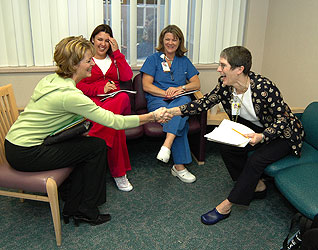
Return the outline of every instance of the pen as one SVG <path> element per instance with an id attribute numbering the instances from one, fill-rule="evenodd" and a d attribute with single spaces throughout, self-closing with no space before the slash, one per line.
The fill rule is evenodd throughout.
<path id="1" fill-rule="evenodd" d="M 245 138 L 249 138 L 247 136 L 238 131 L 233 128 L 231 129 L 233 130 L 239 134 L 245 137 Z"/>

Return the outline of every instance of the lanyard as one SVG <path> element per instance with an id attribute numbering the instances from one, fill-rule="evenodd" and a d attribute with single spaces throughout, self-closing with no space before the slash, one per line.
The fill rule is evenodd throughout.
<path id="1" fill-rule="evenodd" d="M 237 122 L 237 119 L 240 112 L 241 107 L 243 104 L 243 100 L 245 92 L 244 92 L 242 96 L 242 99 L 241 99 L 237 96 L 236 95 L 234 99 L 234 96 L 232 92 L 231 108 L 231 119 L 233 122 L 234 118 L 233 116 L 235 113 L 235 122 Z M 238 101 L 239 99 L 239 103 Z"/>

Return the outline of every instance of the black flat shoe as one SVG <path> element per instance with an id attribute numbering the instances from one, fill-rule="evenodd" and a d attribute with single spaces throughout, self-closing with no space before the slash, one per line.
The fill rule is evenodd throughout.
<path id="1" fill-rule="evenodd" d="M 62 213 L 63 220 L 65 224 L 68 224 L 71 217 L 72 219 L 73 215 L 71 215 L 67 214 L 63 212 Z"/>
<path id="2" fill-rule="evenodd" d="M 262 191 L 258 191 L 254 192 L 253 199 L 264 199 L 266 197 L 267 193 L 267 189 L 266 189 Z"/>
<path id="3" fill-rule="evenodd" d="M 75 226 L 79 226 L 80 221 L 81 222 L 85 222 L 90 224 L 94 226 L 97 225 L 99 225 L 111 220 L 111 218 L 110 214 L 99 214 L 96 219 L 90 219 L 83 215 L 77 215 L 73 216 L 73 218 Z"/>

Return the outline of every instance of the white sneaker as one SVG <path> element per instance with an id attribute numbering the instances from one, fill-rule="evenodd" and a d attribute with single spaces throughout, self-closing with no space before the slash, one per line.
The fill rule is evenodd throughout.
<path id="1" fill-rule="evenodd" d="M 185 168 L 185 169 L 179 171 L 177 170 L 176 169 L 174 164 L 173 167 L 171 169 L 171 174 L 176 177 L 177 177 L 182 181 L 186 183 L 191 183 L 195 181 L 196 181 L 196 177 L 192 174 Z"/>
<path id="2" fill-rule="evenodd" d="M 157 155 L 157 159 L 165 163 L 167 163 L 169 161 L 171 153 L 171 150 L 165 146 L 162 146 L 158 154 Z"/>
<path id="3" fill-rule="evenodd" d="M 127 176 L 125 175 L 121 177 L 117 177 L 115 178 L 114 176 L 114 179 L 119 190 L 128 192 L 129 190 L 130 192 L 133 188 L 133 187 L 127 178 Z"/>

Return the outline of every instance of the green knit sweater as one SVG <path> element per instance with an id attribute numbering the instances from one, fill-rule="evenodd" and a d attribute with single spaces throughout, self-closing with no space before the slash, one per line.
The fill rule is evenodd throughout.
<path id="1" fill-rule="evenodd" d="M 52 132 L 71 122 L 79 115 L 105 126 L 116 129 L 125 129 L 139 126 L 139 117 L 136 115 L 125 116 L 117 115 L 98 106 L 89 98 L 84 95 L 80 90 L 75 87 L 75 82 L 69 78 L 65 79 L 54 73 L 43 78 L 36 87 L 30 101 L 27 105 L 25 109 L 20 115 L 17 120 L 12 126 L 5 138 L 13 144 L 20 146 L 28 147 L 42 144 L 43 140 Z"/>

